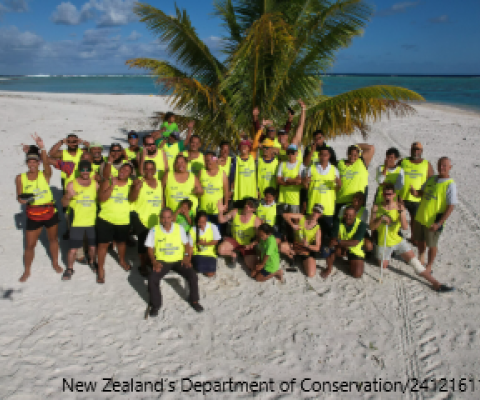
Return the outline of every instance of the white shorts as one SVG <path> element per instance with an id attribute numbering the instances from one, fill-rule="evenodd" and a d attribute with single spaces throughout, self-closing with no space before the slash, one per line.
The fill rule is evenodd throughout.
<path id="1" fill-rule="evenodd" d="M 405 239 L 404 238 L 401 242 L 396 245 L 390 247 L 376 246 L 377 252 L 377 259 L 380 260 L 384 259 L 385 260 L 391 260 L 392 253 L 394 252 L 398 255 L 400 255 L 407 252 L 411 250 L 411 248 Z M 384 254 L 384 250 L 385 248 L 385 252 Z"/>

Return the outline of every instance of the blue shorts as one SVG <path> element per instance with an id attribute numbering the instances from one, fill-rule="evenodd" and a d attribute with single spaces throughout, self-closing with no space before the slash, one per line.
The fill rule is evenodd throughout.
<path id="1" fill-rule="evenodd" d="M 266 268 L 264 268 L 258 272 L 260 273 L 264 276 L 267 277 L 271 275 L 272 273 L 269 272 L 264 269 Z"/>

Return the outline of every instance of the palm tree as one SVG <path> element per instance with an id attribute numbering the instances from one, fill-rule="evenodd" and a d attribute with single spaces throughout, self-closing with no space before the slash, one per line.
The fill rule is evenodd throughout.
<path id="1" fill-rule="evenodd" d="M 418 93 L 402 88 L 382 85 L 362 88 L 331 97 L 323 95 L 321 89 L 322 81 L 321 76 L 333 66 L 336 52 L 350 44 L 353 38 L 360 34 L 374 11 L 364 0 L 214 0 L 214 15 L 220 17 L 225 34 L 219 41 L 220 47 L 218 58 L 198 36 L 186 11 L 176 7 L 176 16 L 171 16 L 148 4 L 137 2 L 133 10 L 165 46 L 170 61 L 142 58 L 127 60 L 127 66 L 149 70 L 157 79 L 162 94 L 172 93 L 172 106 L 183 110 L 185 117 L 197 119 L 196 131 L 206 139 L 207 145 L 227 139 L 236 142 L 241 131 L 252 132 L 251 112 L 254 107 L 259 107 L 265 116 L 279 124 L 285 117 L 287 108 L 301 97 L 308 106 L 304 140 L 309 141 L 314 130 L 322 129 L 327 137 L 351 134 L 357 130 L 365 132 L 370 122 L 391 114 L 405 115 L 415 111 L 406 101 L 424 100 Z"/>

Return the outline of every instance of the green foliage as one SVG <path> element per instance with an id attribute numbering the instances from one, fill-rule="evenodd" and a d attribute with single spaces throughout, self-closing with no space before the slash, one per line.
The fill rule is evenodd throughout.
<path id="1" fill-rule="evenodd" d="M 165 51 L 174 64 L 165 61 L 141 58 L 126 61 L 129 66 L 149 70 L 166 93 L 172 90 L 172 106 L 182 110 L 186 116 L 197 119 L 196 130 L 209 143 L 217 143 L 222 140 L 238 140 L 240 131 L 252 133 L 251 112 L 254 107 L 260 107 L 263 116 L 279 124 L 285 121 L 287 107 L 301 97 L 308 107 L 304 140 L 308 140 L 315 129 L 322 129 L 327 136 L 348 135 L 358 130 L 365 132 L 368 123 L 393 114 L 403 116 L 415 111 L 405 102 L 424 99 L 415 92 L 398 87 L 378 86 L 363 88 L 332 97 L 321 95 L 321 75 L 332 67 L 337 52 L 350 44 L 353 38 L 361 34 L 373 11 L 364 0 L 214 0 L 214 15 L 220 18 L 225 32 L 221 40 L 221 62 L 198 36 L 185 10 L 176 9 L 176 16 L 169 16 L 159 9 L 144 3 L 136 3 L 134 11 L 166 47 Z"/>

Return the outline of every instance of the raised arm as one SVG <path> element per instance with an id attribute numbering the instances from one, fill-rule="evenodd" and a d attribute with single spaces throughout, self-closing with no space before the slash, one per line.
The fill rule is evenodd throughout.
<path id="1" fill-rule="evenodd" d="M 302 109 L 300 117 L 300 121 L 295 135 L 290 144 L 294 144 L 298 146 L 301 142 L 303 135 L 304 126 L 305 122 L 306 114 L 306 106 L 300 98 L 298 101 Z"/>
<path id="2" fill-rule="evenodd" d="M 185 139 L 184 144 L 185 147 L 188 146 L 193 132 L 193 129 L 195 125 L 195 121 L 194 120 L 190 120 L 192 121 L 189 121 L 188 126 L 187 135 Z"/>
<path id="3" fill-rule="evenodd" d="M 53 158 L 60 159 L 62 158 L 62 153 L 63 153 L 60 149 L 62 145 L 66 143 L 66 139 L 62 139 L 53 145 L 48 154 L 49 156 Z"/>
<path id="4" fill-rule="evenodd" d="M 225 213 L 226 209 L 227 211 L 227 206 L 223 204 L 222 200 L 220 199 L 217 204 L 219 212 L 218 215 L 218 219 L 219 223 L 223 223 L 222 224 L 227 222 L 235 217 L 237 213 L 237 209 L 232 210 L 226 214 Z"/>
<path id="5" fill-rule="evenodd" d="M 358 143 L 357 145 L 362 151 L 362 157 L 364 161 L 366 168 L 368 168 L 373 157 L 375 153 L 375 149 L 374 145 L 370 145 L 366 143 Z"/>
<path id="6" fill-rule="evenodd" d="M 47 154 L 43 140 L 35 133 L 32 137 L 41 151 L 40 155 L 43 163 L 44 169 L 43 173 L 47 183 L 49 183 L 52 173 L 52 171 L 48 156 Z"/>

